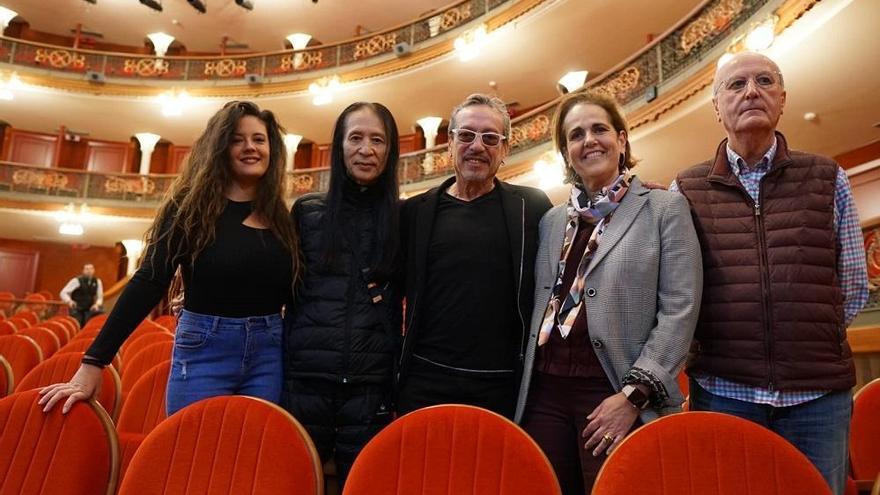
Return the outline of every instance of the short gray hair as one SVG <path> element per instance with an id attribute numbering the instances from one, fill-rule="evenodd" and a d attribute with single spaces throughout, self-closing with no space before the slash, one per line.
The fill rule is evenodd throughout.
<path id="1" fill-rule="evenodd" d="M 510 116 L 504 103 L 501 99 L 495 96 L 490 96 L 485 94 L 475 93 L 470 95 L 461 103 L 454 108 L 451 114 L 449 129 L 450 136 L 453 130 L 457 128 L 456 119 L 458 113 L 465 108 L 473 106 L 487 106 L 499 113 L 502 117 L 504 126 L 503 133 L 505 137 L 509 140 L 511 136 L 511 125 Z"/>

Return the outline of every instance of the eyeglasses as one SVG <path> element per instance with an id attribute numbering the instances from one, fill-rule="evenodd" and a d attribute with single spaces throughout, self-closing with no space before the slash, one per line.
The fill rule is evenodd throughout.
<path id="1" fill-rule="evenodd" d="M 750 76 L 740 76 L 728 78 L 716 86 L 716 93 L 722 89 L 727 92 L 738 93 L 746 89 L 750 81 L 755 82 L 755 87 L 765 90 L 770 90 L 781 84 L 781 76 L 777 73 L 765 72 Z"/>
<path id="2" fill-rule="evenodd" d="M 477 132 L 466 129 L 455 129 L 450 132 L 462 143 L 468 144 L 473 143 L 476 138 L 480 137 L 482 144 L 488 147 L 494 147 L 499 145 L 507 138 L 500 134 L 493 132 Z"/>

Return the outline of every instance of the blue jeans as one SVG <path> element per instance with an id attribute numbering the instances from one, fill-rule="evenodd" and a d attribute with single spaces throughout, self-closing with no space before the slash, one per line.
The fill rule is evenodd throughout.
<path id="1" fill-rule="evenodd" d="M 690 410 L 722 412 L 747 419 L 767 428 L 783 437 L 801 451 L 817 468 L 836 495 L 844 495 L 846 475 L 848 471 L 848 443 L 852 410 L 852 394 L 850 390 L 835 391 L 808 402 L 792 406 L 779 408 L 764 404 L 750 403 L 713 394 L 702 388 L 694 379 L 690 379 Z"/>
<path id="2" fill-rule="evenodd" d="M 179 317 L 175 336 L 171 370 L 166 397 L 166 409 L 169 416 L 181 409 L 202 399 L 224 395 L 248 395 L 276 403 L 280 401 L 282 382 L 282 319 L 280 314 L 242 318 L 228 318 L 194 313 L 184 310 Z"/>

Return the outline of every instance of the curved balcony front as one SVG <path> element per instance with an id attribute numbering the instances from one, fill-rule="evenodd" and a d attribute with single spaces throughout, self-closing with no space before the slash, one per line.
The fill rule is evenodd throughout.
<path id="1" fill-rule="evenodd" d="M 410 22 L 367 35 L 335 43 L 314 46 L 303 49 L 237 55 L 191 56 L 164 56 L 99 51 L 45 44 L 0 36 L 0 62 L 32 75 L 38 85 L 108 94 L 152 94 L 158 92 L 155 83 L 166 83 L 184 87 L 202 96 L 230 97 L 257 92 L 262 95 L 282 93 L 306 89 L 307 84 L 331 72 L 347 81 L 359 80 L 405 69 L 453 51 L 453 34 L 465 32 L 465 27 L 486 24 L 496 29 L 548 0 L 459 0 L 446 7 L 418 18 Z M 260 82 L 258 91 L 243 78 L 247 75 L 257 76 Z M 92 84 L 99 78 L 101 85 Z M 87 80 L 86 74 L 95 79 Z"/>
<path id="2" fill-rule="evenodd" d="M 586 84 L 586 90 L 604 93 L 617 99 L 625 109 L 633 129 L 656 120 L 663 114 L 710 84 L 717 58 L 741 37 L 744 26 L 773 14 L 779 18 L 776 27 L 777 32 L 784 30 L 815 3 L 807 0 L 708 0 L 700 5 L 670 30 L 614 68 Z M 107 174 L 60 168 L 45 168 L 0 161 L 0 193 L 16 199 L 66 201 L 76 198 L 90 203 L 154 209 L 173 181 L 174 175 Z M 509 163 L 513 164 L 502 169 L 498 176 L 509 179 L 530 169 L 527 161 L 551 148 L 552 116 L 558 103 L 558 98 L 513 120 Z M 446 144 L 430 149 L 402 155 L 399 170 L 399 179 L 403 191 L 409 194 L 429 188 L 453 172 Z M 306 193 L 326 190 L 330 174 L 327 168 L 311 168 L 288 173 L 286 193 L 289 200 Z M 478 2 L 486 8 L 500 6 L 504 1 Z"/>

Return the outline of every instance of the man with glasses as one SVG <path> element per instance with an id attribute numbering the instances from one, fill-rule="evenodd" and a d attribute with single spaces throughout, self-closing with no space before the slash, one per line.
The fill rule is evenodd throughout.
<path id="1" fill-rule="evenodd" d="M 449 153 L 456 174 L 438 187 L 407 200 L 402 208 L 402 247 L 405 259 L 406 319 L 399 378 L 398 414 L 403 414 L 419 408 L 442 403 L 460 403 L 480 406 L 509 417 L 513 416 L 525 342 L 533 304 L 535 257 L 538 245 L 538 225 L 542 216 L 551 206 L 550 199 L 539 189 L 510 185 L 495 178 L 509 151 L 510 119 L 505 106 L 498 98 L 474 94 L 454 109 L 450 121 Z"/>
<path id="2" fill-rule="evenodd" d="M 757 53 L 739 53 L 715 72 L 713 104 L 727 135 L 713 159 L 680 173 L 671 188 L 680 190 L 689 200 L 702 247 L 704 270 L 704 290 L 700 316 L 688 365 L 691 409 L 730 413 L 761 424 L 786 438 L 811 460 L 837 494 L 842 494 L 847 470 L 848 438 L 855 376 L 851 350 L 846 339 L 846 328 L 868 300 L 866 264 L 859 222 L 847 176 L 834 160 L 789 149 L 785 137 L 775 130 L 787 98 L 782 75 L 774 61 Z"/>

